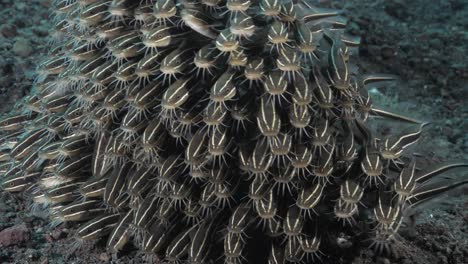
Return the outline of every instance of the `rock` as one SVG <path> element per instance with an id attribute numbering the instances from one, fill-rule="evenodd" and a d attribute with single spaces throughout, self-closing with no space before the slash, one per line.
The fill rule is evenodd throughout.
<path id="1" fill-rule="evenodd" d="M 52 231 L 51 235 L 54 240 L 58 240 L 63 237 L 65 236 L 65 234 L 62 229 L 56 229 Z"/>
<path id="2" fill-rule="evenodd" d="M 396 51 L 393 48 L 385 46 L 381 48 L 381 54 L 384 59 L 388 59 L 392 58 L 396 55 Z"/>
<path id="3" fill-rule="evenodd" d="M 101 253 L 99 256 L 99 260 L 100 260 L 107 263 L 108 261 L 109 263 L 110 257 L 107 253 Z"/>
<path id="4" fill-rule="evenodd" d="M 16 36 L 17 35 L 17 31 L 15 26 L 11 24 L 5 24 L 0 28 L 0 32 L 3 37 L 8 38 L 12 38 Z"/>
<path id="5" fill-rule="evenodd" d="M 15 42 L 13 46 L 13 52 L 17 55 L 21 56 L 22 57 L 26 57 L 30 55 L 32 51 L 32 49 L 29 41 L 23 38 L 18 38 Z"/>
<path id="6" fill-rule="evenodd" d="M 28 229 L 25 224 L 22 224 L 11 227 L 5 229 L 0 232 L 0 248 L 7 247 L 12 245 L 16 245 L 21 244 L 30 239 L 30 233 Z"/>

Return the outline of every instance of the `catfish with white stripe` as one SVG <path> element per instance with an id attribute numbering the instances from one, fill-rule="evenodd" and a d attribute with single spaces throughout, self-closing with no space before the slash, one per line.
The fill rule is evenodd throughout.
<path id="1" fill-rule="evenodd" d="M 278 167 L 278 169 L 273 175 L 274 182 L 273 187 L 276 191 L 278 193 L 282 195 L 286 194 L 286 189 L 291 196 L 297 190 L 298 176 L 298 171 L 287 163 L 286 161 L 282 166 Z"/>
<path id="2" fill-rule="evenodd" d="M 177 12 L 175 1 L 169 0 L 156 0 L 153 7 L 153 15 L 156 20 L 157 23 L 165 25 L 169 22 L 171 23 L 175 23 L 176 22 L 171 20 L 176 18 L 175 17 Z"/>
<path id="3" fill-rule="evenodd" d="M 259 110 L 257 114 L 257 125 L 261 133 L 266 137 L 273 137 L 277 136 L 280 131 L 281 125 L 281 121 L 279 113 L 276 108 L 274 100 L 270 100 L 265 97 L 261 97 Z"/>
<path id="4" fill-rule="evenodd" d="M 115 22 L 115 23 L 120 22 L 124 22 L 129 18 L 133 16 L 133 12 L 134 10 L 138 5 L 136 2 L 127 0 L 113 0 L 110 4 L 108 10 L 109 14 L 107 18 L 108 19 Z"/>
<path id="5" fill-rule="evenodd" d="M 412 193 L 412 194 L 407 197 L 407 203 L 412 207 L 416 207 L 420 204 L 424 203 L 431 200 L 448 191 L 464 185 L 468 184 L 468 180 L 457 181 L 445 179 L 446 180 L 435 181 L 437 182 L 426 183 L 417 187 Z"/>
<path id="6" fill-rule="evenodd" d="M 141 54 L 143 45 L 140 40 L 139 32 L 135 30 L 123 34 L 109 42 L 107 46 L 109 52 L 108 54 L 113 56 L 116 59 L 111 61 L 118 63 L 116 64 L 121 64 L 124 60 L 128 60 Z"/>
<path id="7" fill-rule="evenodd" d="M 195 233 L 193 235 L 188 251 L 189 255 L 188 259 L 189 263 L 194 264 L 201 264 L 209 262 L 209 256 L 211 252 L 212 243 L 215 238 L 214 236 L 216 233 L 219 223 L 217 219 L 206 219 L 197 225 Z"/>
<path id="8" fill-rule="evenodd" d="M 216 127 L 223 124 L 226 120 L 226 117 L 228 113 L 227 108 L 219 104 L 212 102 L 210 102 L 205 108 L 202 113 L 204 123 L 209 127 Z"/>
<path id="9" fill-rule="evenodd" d="M 118 66 L 117 70 L 113 73 L 113 77 L 116 79 L 111 83 L 114 84 L 115 82 L 115 87 L 119 89 L 114 89 L 111 93 L 111 97 L 121 94 L 124 90 L 123 88 L 127 85 L 132 81 L 134 81 L 137 77 L 136 70 L 138 61 L 132 59 Z"/>
<path id="10" fill-rule="evenodd" d="M 141 90 L 136 93 L 133 101 L 131 102 L 130 107 L 135 110 L 137 115 L 143 115 L 146 117 L 153 107 L 155 107 L 163 92 L 164 91 L 160 82 L 158 81 L 153 81 L 148 84 Z"/>
<path id="11" fill-rule="evenodd" d="M 161 203 L 161 198 L 160 198 L 156 196 L 147 196 L 143 201 L 138 207 L 135 212 L 135 214 L 133 222 L 136 227 L 144 229 L 146 228 L 156 220 L 156 213 Z"/>
<path id="12" fill-rule="evenodd" d="M 106 204 L 118 209 L 119 203 L 122 199 L 126 199 L 127 195 L 125 191 L 126 183 L 129 174 L 134 168 L 133 163 L 125 163 L 119 167 L 115 167 L 112 171 L 106 185 L 103 197 L 103 200 Z"/>
<path id="13" fill-rule="evenodd" d="M 110 139 L 110 135 L 106 132 L 102 132 L 99 136 L 95 142 L 94 146 L 93 157 L 92 155 L 91 168 L 92 174 L 93 176 L 98 178 L 102 176 L 110 169 L 110 165 L 108 161 L 107 162 L 104 155 L 106 152 L 106 147 L 109 143 Z"/>
<path id="14" fill-rule="evenodd" d="M 4 177 L 1 181 L 0 185 L 2 190 L 7 192 L 14 193 L 21 192 L 25 190 L 36 182 L 41 175 L 41 172 L 26 172 L 24 173 L 19 173 L 12 175 L 8 177 Z"/>
<path id="15" fill-rule="evenodd" d="M 293 82 L 292 85 L 294 91 L 292 95 L 292 99 L 294 104 L 301 106 L 309 106 L 309 105 L 313 100 L 313 90 L 314 88 L 311 83 L 307 78 L 302 75 L 298 75 Z"/>
<path id="16" fill-rule="evenodd" d="M 309 129 L 310 123 L 312 119 L 311 109 L 307 106 L 301 106 L 293 103 L 290 107 L 288 112 L 289 120 L 290 123 L 294 129 L 295 134 L 297 138 L 302 138 L 303 136 L 308 138 L 310 137 L 309 133 Z"/>
<path id="17" fill-rule="evenodd" d="M 275 156 L 275 163 L 279 166 L 282 164 L 286 164 L 289 158 L 287 155 L 289 154 L 292 148 L 293 137 L 290 134 L 286 133 L 281 133 L 281 132 L 275 137 L 270 139 L 269 141 L 269 145 L 271 153 Z"/>
<path id="18" fill-rule="evenodd" d="M 300 18 L 299 15 L 297 11 L 299 7 L 292 1 L 288 0 L 287 1 L 283 1 L 281 5 L 281 12 L 279 18 L 283 21 L 288 23 L 292 25 L 294 23 Z"/>
<path id="19" fill-rule="evenodd" d="M 288 238 L 289 239 L 298 239 L 300 234 L 301 236 L 304 225 L 305 220 L 303 215 L 301 215 L 301 211 L 299 207 L 293 205 L 293 206 L 289 207 L 283 222 L 283 231 Z"/>
<path id="20" fill-rule="evenodd" d="M 252 174 L 256 176 L 264 176 L 273 163 L 273 157 L 270 152 L 268 143 L 266 138 L 261 138 L 263 139 L 258 140 L 252 153 L 249 159 L 249 169 Z"/>
<path id="21" fill-rule="evenodd" d="M 230 217 L 228 221 L 227 230 L 228 232 L 232 233 L 241 234 L 245 234 L 246 231 L 249 226 L 252 222 L 252 216 L 253 216 L 251 212 L 250 206 L 244 203 L 245 204 L 241 204 L 235 208 Z"/>
<path id="22" fill-rule="evenodd" d="M 36 171 L 40 169 L 44 161 L 38 156 L 38 152 L 33 152 L 30 154 L 22 160 L 21 165 L 23 169 L 25 172 L 29 172 Z"/>
<path id="23" fill-rule="evenodd" d="M 164 93 L 162 97 L 161 104 L 163 111 L 167 111 L 171 112 L 181 107 L 184 103 L 188 101 L 190 93 L 189 94 L 190 88 L 189 90 L 191 78 L 181 78 L 170 85 Z"/>
<path id="24" fill-rule="evenodd" d="M 117 224 L 122 214 L 116 213 L 114 214 L 106 214 L 97 217 L 84 224 L 76 231 L 76 235 L 79 239 L 86 240 L 96 240 L 109 234 L 112 230 Z"/>
<path id="25" fill-rule="evenodd" d="M 331 143 L 332 142 L 330 142 L 333 137 L 333 129 L 332 127 L 333 125 L 328 118 L 324 117 L 326 118 L 316 118 L 313 127 L 312 140 L 312 144 L 314 148 L 315 151 L 318 147 L 319 153 L 322 153 L 322 149 L 324 148 Z"/>
<path id="26" fill-rule="evenodd" d="M 275 195 L 273 191 L 269 190 L 268 192 L 262 199 L 254 201 L 254 207 L 257 214 L 259 218 L 259 223 L 263 225 L 264 228 L 265 226 L 266 225 L 270 225 L 272 221 L 276 221 L 277 216 L 278 218 L 279 205 Z"/>
<path id="27" fill-rule="evenodd" d="M 193 70 L 199 78 L 201 74 L 202 79 L 206 79 L 205 78 L 206 73 L 210 74 L 206 77 L 214 76 L 221 60 L 222 59 L 218 56 L 218 51 L 213 43 L 209 43 L 198 50 L 195 55 L 193 62 L 195 67 L 194 66 Z"/>
<path id="28" fill-rule="evenodd" d="M 202 213 L 201 206 L 196 199 L 197 198 L 191 197 L 187 198 L 184 205 L 183 210 L 182 208 L 184 215 L 184 219 L 183 219 L 186 224 L 191 225 L 195 224 L 199 222 L 203 219 Z"/>
<path id="29" fill-rule="evenodd" d="M 231 33 L 229 29 L 226 29 L 221 31 L 215 41 L 216 47 L 221 53 L 221 54 L 230 53 L 236 53 L 236 51 L 238 51 L 240 47 L 240 43 L 237 39 L 235 35 Z"/>
<path id="30" fill-rule="evenodd" d="M 81 185 L 79 191 L 82 196 L 86 199 L 91 198 L 102 198 L 109 178 L 109 174 L 113 172 L 109 171 L 108 170 L 107 174 L 100 177 L 93 176 L 91 177 L 85 182 Z"/>
<path id="31" fill-rule="evenodd" d="M 163 61 L 164 56 L 168 54 L 170 50 L 164 50 L 164 51 L 153 53 L 140 59 L 137 64 L 134 72 L 137 77 L 134 82 L 140 85 L 147 84 L 158 71 L 158 67 L 160 66 L 162 59 Z"/>
<path id="32" fill-rule="evenodd" d="M 263 58 L 254 58 L 249 60 L 249 61 L 245 67 L 244 72 L 244 76 L 249 82 L 249 87 L 252 87 L 253 84 L 259 84 L 263 83 L 266 69 L 265 68 L 265 62 Z"/>
<path id="33" fill-rule="evenodd" d="M 349 203 L 356 204 L 360 202 L 364 194 L 364 187 L 354 180 L 348 179 L 347 179 L 341 184 L 340 189 L 340 198 L 347 203 Z"/>
<path id="34" fill-rule="evenodd" d="M 91 148 L 89 144 L 90 142 L 87 136 L 87 135 L 82 134 L 78 134 L 67 138 L 61 142 L 61 144 L 58 149 L 59 155 L 59 159 L 71 158 L 76 157 L 80 154 L 86 152 L 90 152 L 87 150 Z"/>
<path id="35" fill-rule="evenodd" d="M 55 171 L 55 175 L 62 176 L 66 178 L 73 178 L 80 177 L 90 169 L 86 165 L 90 163 L 92 155 L 90 154 L 86 154 L 73 158 L 67 159 L 61 164 L 58 167 Z"/>
<path id="36" fill-rule="evenodd" d="M 164 25 L 159 25 L 159 26 L 151 28 L 146 32 L 145 31 L 142 37 L 142 42 L 145 46 L 147 50 L 149 50 L 152 54 L 160 52 L 163 48 L 171 46 L 178 44 L 187 33 L 185 32 L 180 32 L 177 27 Z"/>
<path id="37" fill-rule="evenodd" d="M 257 28 L 252 17 L 246 13 L 241 12 L 237 12 L 236 14 L 231 16 L 230 21 L 230 26 L 229 28 L 231 32 L 239 38 L 244 38 L 248 39 L 253 36 Z"/>
<path id="38" fill-rule="evenodd" d="M 325 78 L 318 67 L 313 67 L 313 75 L 315 82 L 316 85 L 313 90 L 314 94 L 314 96 L 320 108 L 324 110 L 329 110 L 333 108 L 334 106 L 334 98 L 333 93 L 330 87 Z"/>
<path id="39" fill-rule="evenodd" d="M 288 80 L 294 80 L 297 76 L 302 74 L 302 70 L 303 66 L 301 62 L 301 57 L 298 51 L 290 47 L 286 47 L 279 50 L 279 54 L 276 60 L 276 65 L 278 69 L 282 71 L 284 75 L 288 77 Z"/>
<path id="40" fill-rule="evenodd" d="M 435 177 L 442 173 L 452 169 L 463 167 L 468 167 L 468 162 L 464 160 L 457 160 L 455 161 L 444 162 L 437 164 L 433 165 L 421 170 L 422 171 L 417 172 L 416 178 L 416 182 L 421 184 L 426 182 L 434 177 Z"/>
<path id="41" fill-rule="evenodd" d="M 79 194 L 79 188 L 83 182 L 71 182 L 69 183 L 65 183 L 65 184 L 46 191 L 45 193 L 45 197 L 49 202 L 54 203 L 65 203 L 75 201 Z"/>
<path id="42" fill-rule="evenodd" d="M 376 184 L 380 181 L 382 181 L 381 176 L 383 172 L 383 161 L 380 155 L 375 146 L 369 145 L 364 148 L 364 157 L 361 162 L 361 168 L 365 175 L 367 176 L 366 179 L 370 184 Z"/>
<path id="43" fill-rule="evenodd" d="M 216 81 L 211 88 L 210 93 L 210 100 L 217 103 L 224 103 L 227 101 L 231 100 L 235 97 L 237 93 L 237 89 L 234 80 L 235 73 L 234 71 L 230 71 L 228 70 L 219 77 Z"/>
<path id="44" fill-rule="evenodd" d="M 30 115 L 22 113 L 18 113 L 14 114 L 11 114 L 4 116 L 0 119 L 0 131 L 16 131 L 22 128 L 27 122 L 31 121 L 33 117 Z"/>
<path id="45" fill-rule="evenodd" d="M 420 125 L 418 130 L 411 129 L 410 131 L 401 133 L 397 136 L 392 136 L 384 138 L 380 144 L 380 152 L 383 158 L 392 160 L 400 158 L 405 150 L 410 146 L 416 143 L 419 139 L 422 132 L 422 128 L 428 123 L 423 123 L 425 124 Z"/>
<path id="46" fill-rule="evenodd" d="M 344 91 L 348 90 L 350 86 L 351 74 L 347 60 L 348 52 L 347 48 L 338 36 L 333 34 L 333 32 L 326 30 L 323 35 L 325 40 L 328 41 L 331 46 L 329 54 L 329 62 L 330 66 L 328 72 L 332 86 L 339 90 Z"/>
<path id="47" fill-rule="evenodd" d="M 185 73 L 188 67 L 193 60 L 193 50 L 189 48 L 183 48 L 181 47 L 171 52 L 166 56 L 165 56 L 160 65 L 159 70 L 162 74 L 157 78 L 163 78 L 163 82 L 166 83 L 166 77 L 169 83 L 171 79 L 178 79 L 181 74 Z M 185 76 L 184 79 L 188 79 Z M 181 46 L 185 45 L 183 43 Z"/>
<path id="48" fill-rule="evenodd" d="M 285 247 L 285 259 L 290 262 L 296 263 L 300 263 L 302 260 L 305 254 L 305 252 L 303 251 L 301 246 L 299 240 L 291 237 L 287 239 Z"/>
<path id="49" fill-rule="evenodd" d="M 105 19 L 105 18 L 108 14 L 107 12 L 109 3 L 107 2 L 95 2 L 97 3 L 92 3 L 88 5 L 84 6 L 80 13 L 79 19 L 80 25 L 83 29 L 96 25 Z"/>
<path id="50" fill-rule="evenodd" d="M 190 236 L 192 235 L 193 231 L 196 227 L 197 226 L 192 226 L 192 227 L 182 230 L 169 244 L 166 250 L 165 256 L 165 260 L 173 262 L 179 261 L 183 260 L 181 259 L 187 255 L 188 255 L 191 242 L 191 240 Z"/>
<path id="51" fill-rule="evenodd" d="M 304 24 L 299 24 L 296 29 L 295 36 L 298 44 L 298 48 L 302 55 L 303 60 L 310 62 L 312 62 L 319 59 L 315 53 L 319 43 L 321 32 L 317 31 L 313 32 L 309 27 Z"/>
<path id="52" fill-rule="evenodd" d="M 268 179 L 266 179 L 263 177 L 257 176 L 250 182 L 247 196 L 254 202 L 256 202 L 262 200 L 267 194 L 269 190 L 269 183 Z"/>
<path id="53" fill-rule="evenodd" d="M 269 254 L 268 260 L 268 264 L 285 264 L 284 250 L 281 247 L 274 243 L 272 243 Z"/>
<path id="54" fill-rule="evenodd" d="M 41 128 L 28 132 L 23 136 L 21 138 L 14 146 L 11 150 L 10 154 L 13 159 L 19 160 L 25 157 L 33 151 L 36 151 L 38 146 L 47 143 L 47 139 L 43 137 L 45 137 L 47 133 L 47 130 L 43 128 Z"/>
<path id="55" fill-rule="evenodd" d="M 324 254 L 320 251 L 320 247 L 322 240 L 317 234 L 311 236 L 305 235 L 301 236 L 299 240 L 302 250 L 305 252 L 307 261 L 310 261 L 309 258 L 311 255 L 312 261 L 314 261 L 316 257 L 317 259 L 321 260 L 320 255 Z"/>
<path id="56" fill-rule="evenodd" d="M 185 201 L 190 198 L 191 194 L 192 194 L 193 188 L 192 183 L 191 185 L 190 180 L 187 179 L 180 183 L 179 182 L 175 182 L 171 183 L 168 197 L 172 200 L 172 206 L 176 209 L 180 210 L 179 209 L 183 208 Z"/>
<path id="57" fill-rule="evenodd" d="M 374 215 L 377 221 L 380 228 L 393 230 L 394 225 L 399 223 L 398 221 L 402 214 L 402 205 L 398 204 L 393 204 L 388 198 L 383 195 L 379 195 L 378 202 L 374 210 Z"/>
<path id="58" fill-rule="evenodd" d="M 207 129 L 199 129 L 191 138 L 187 147 L 185 151 L 185 162 L 190 165 L 195 166 L 200 166 L 207 162 L 207 157 L 208 153 L 207 150 L 208 140 Z"/>
<path id="59" fill-rule="evenodd" d="M 120 138 L 127 142 L 131 142 L 139 136 L 142 131 L 147 127 L 148 121 L 144 115 L 142 115 L 140 110 L 135 108 L 130 108 L 123 118 L 120 125 L 120 132 L 119 136 L 123 136 Z"/>
<path id="60" fill-rule="evenodd" d="M 98 214 L 106 212 L 103 206 L 102 200 L 87 200 L 85 201 L 79 201 L 65 206 L 60 210 L 56 216 L 56 220 L 63 222 L 78 221 L 84 221 L 92 219 Z"/>
<path id="61" fill-rule="evenodd" d="M 302 145 L 296 145 L 293 150 L 291 154 L 292 154 L 291 161 L 291 166 L 295 169 L 299 176 L 300 175 L 307 175 L 307 172 L 310 171 L 309 167 L 312 163 L 313 159 L 313 152 L 310 148 L 305 145 L 301 144 Z"/>
<path id="62" fill-rule="evenodd" d="M 271 53 L 274 49 L 277 53 L 280 49 L 282 49 L 291 41 L 288 26 L 284 23 L 280 21 L 276 20 L 269 26 L 267 36 L 268 41 L 267 45 L 271 45 L 270 52 Z"/>
<path id="63" fill-rule="evenodd" d="M 211 39 L 216 39 L 217 33 L 212 26 L 213 20 L 212 18 L 206 15 L 206 13 L 194 8 L 183 8 L 180 12 L 180 17 L 184 24 L 196 32 L 205 37 Z"/>
<path id="64" fill-rule="evenodd" d="M 354 133 L 350 131 L 348 134 L 339 145 L 337 149 L 337 153 L 339 161 L 343 162 L 349 166 L 353 164 L 352 163 L 358 156 L 357 149 L 358 151 L 358 145 L 354 138 Z"/>
<path id="65" fill-rule="evenodd" d="M 209 138 L 208 143 L 208 152 L 214 160 L 217 160 L 224 163 L 224 164 L 228 164 L 226 157 L 230 155 L 230 151 L 232 146 L 232 139 L 228 130 L 225 127 L 221 126 L 212 130 L 208 137 Z"/>
<path id="66" fill-rule="evenodd" d="M 250 0 L 227 0 L 226 4 L 226 8 L 233 14 L 231 15 L 235 15 L 238 13 L 242 13 L 247 12 L 247 10 L 251 7 L 252 3 L 252 1 Z"/>
<path id="67" fill-rule="evenodd" d="M 333 142 L 332 146 L 327 146 L 315 163 L 313 169 L 313 173 L 320 179 L 328 180 L 328 177 L 330 177 L 335 169 L 335 162 L 334 158 L 335 148 L 335 143 Z"/>
<path id="68" fill-rule="evenodd" d="M 143 237 L 143 247 L 146 253 L 151 253 L 155 254 L 160 258 L 162 258 L 167 247 L 174 235 L 173 231 L 179 225 L 173 225 L 169 227 L 164 226 L 157 222 L 150 227 Z"/>
<path id="69" fill-rule="evenodd" d="M 156 209 L 157 209 L 155 215 L 159 220 L 160 223 L 164 225 L 170 225 L 172 220 L 174 220 L 174 216 L 178 213 L 178 211 L 175 207 L 170 199 L 161 199 L 159 205 Z M 167 197 L 167 194 L 164 195 Z"/>
<path id="70" fill-rule="evenodd" d="M 224 254 L 227 263 L 240 263 L 243 257 L 242 255 L 245 244 L 242 239 L 242 237 L 240 234 L 232 233 L 228 232 L 224 237 Z"/>
<path id="71" fill-rule="evenodd" d="M 314 184 L 300 188 L 300 189 L 297 195 L 296 202 L 297 207 L 299 207 L 302 211 L 302 212 L 307 214 L 307 215 L 311 216 L 311 212 L 315 212 L 314 209 L 320 201 L 323 195 L 323 191 L 325 187 L 324 183 L 316 182 Z"/>
<path id="72" fill-rule="evenodd" d="M 109 235 L 107 242 L 106 247 L 110 252 L 115 253 L 121 250 L 129 241 L 131 237 L 134 233 L 134 228 L 130 225 L 133 221 L 134 214 L 134 210 L 130 209 L 126 214 L 121 214 L 119 220 Z"/>
<path id="73" fill-rule="evenodd" d="M 134 171 L 128 181 L 127 188 L 129 193 L 133 196 L 138 197 L 144 194 L 147 190 L 153 186 L 156 181 L 157 173 L 157 167 L 153 166 L 144 166 Z"/>
<path id="74" fill-rule="evenodd" d="M 182 155 L 172 155 L 165 159 L 162 164 L 159 168 L 159 178 L 162 182 L 166 182 L 169 183 L 175 181 L 180 177 L 182 173 L 186 168 L 187 165 L 184 162 L 181 156 Z"/>
<path id="75" fill-rule="evenodd" d="M 335 201 L 334 212 L 336 218 L 344 224 L 348 224 L 352 226 L 352 225 L 356 224 L 354 217 L 358 212 L 358 205 L 355 203 L 348 203 L 341 199 L 341 198 Z"/>
<path id="76" fill-rule="evenodd" d="M 245 67 L 248 63 L 248 55 L 244 52 L 240 46 L 234 50 L 229 53 L 228 61 L 227 62 L 230 67 L 236 70 L 240 70 Z"/>
<path id="77" fill-rule="evenodd" d="M 279 18 L 279 17 L 281 10 L 281 1 L 277 0 L 260 0 L 259 7 L 260 11 L 261 12 L 259 13 L 268 18 L 270 17 L 273 18 Z"/>
<path id="78" fill-rule="evenodd" d="M 417 185 L 416 180 L 417 180 L 416 169 L 416 161 L 412 160 L 408 165 L 403 168 L 399 174 L 399 175 L 395 180 L 393 187 L 394 191 L 399 195 L 400 200 L 406 200 L 407 197 L 412 194 Z"/>

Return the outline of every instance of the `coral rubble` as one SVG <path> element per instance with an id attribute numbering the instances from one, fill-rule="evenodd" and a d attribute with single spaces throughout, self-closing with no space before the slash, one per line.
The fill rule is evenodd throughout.
<path id="1" fill-rule="evenodd" d="M 107 251 L 115 253 L 132 243 L 147 255 L 169 262 L 187 261 L 191 263 L 278 263 L 317 260 L 331 254 L 350 254 L 349 249 L 368 245 L 381 254 L 389 253 L 398 237 L 398 231 L 411 210 L 441 193 L 467 182 L 447 180 L 433 182 L 432 178 L 449 169 L 468 165 L 464 162 L 443 163 L 431 168 L 420 168 L 410 149 L 418 140 L 425 124 L 412 119 L 379 110 L 373 106 L 367 91 L 368 83 L 394 81 L 394 76 L 381 74 L 360 75 L 353 63 L 353 51 L 360 40 L 341 32 L 345 21 L 338 10 L 319 8 L 302 1 L 251 0 L 56 0 L 53 5 L 55 27 L 48 59 L 39 64 L 34 89 L 7 115 L 0 119 L 2 191 L 23 194 L 31 200 L 33 211 L 47 210 L 52 224 L 76 223 L 75 236 L 78 244 L 107 238 Z M 397 135 L 379 136 L 366 125 L 374 114 L 412 124 Z"/>

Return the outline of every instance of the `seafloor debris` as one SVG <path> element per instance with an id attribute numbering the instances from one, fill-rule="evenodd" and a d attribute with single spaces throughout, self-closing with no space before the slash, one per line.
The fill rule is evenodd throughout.
<path id="1" fill-rule="evenodd" d="M 57 0 L 53 6 L 55 25 L 49 56 L 38 68 L 34 90 L 0 121 L 2 184 L 3 191 L 22 194 L 31 199 L 33 211 L 48 211 L 51 223 L 76 222 L 76 245 L 107 238 L 107 251 L 115 253 L 132 243 L 148 255 L 169 262 L 207 263 L 216 261 L 230 263 L 279 263 L 318 259 L 332 252 L 339 255 L 352 248 L 370 246 L 380 253 L 388 253 L 397 239 L 399 229 L 411 209 L 445 191 L 467 183 L 448 179 L 432 182 L 434 177 L 449 169 L 468 165 L 464 162 L 445 163 L 424 169 L 418 167 L 418 159 L 407 150 L 418 141 L 424 125 L 416 120 L 375 109 L 367 92 L 369 83 L 392 81 L 396 77 L 387 75 L 360 75 L 352 63 L 352 51 L 360 40 L 342 33 L 342 29 L 346 22 L 337 10 L 317 8 L 301 1 L 245 0 L 145 0 L 141 1 Z M 382 137 L 367 127 L 371 114 L 411 124 L 398 134 Z"/>
<path id="2" fill-rule="evenodd" d="M 28 229 L 25 224 L 19 224 L 21 225 L 16 225 L 5 229 L 0 232 L 0 248 L 6 247 L 8 246 L 21 244 L 26 242 L 30 239 L 31 235 Z"/>

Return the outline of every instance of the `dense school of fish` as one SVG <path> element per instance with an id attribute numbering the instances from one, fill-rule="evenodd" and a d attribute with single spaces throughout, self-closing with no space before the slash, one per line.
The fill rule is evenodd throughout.
<path id="1" fill-rule="evenodd" d="M 393 81 L 395 76 L 381 74 L 360 75 L 352 62 L 354 50 L 360 39 L 342 33 L 346 22 L 340 11 L 316 7 L 300 0 L 55 0 L 52 7 L 55 27 L 47 60 L 39 64 L 34 89 L 11 112 L 0 119 L 1 141 L 0 153 L 1 185 L 4 192 L 22 194 L 32 200 L 32 211 L 46 210 L 53 225 L 69 222 L 76 223 L 76 244 L 107 239 L 107 250 L 115 254 L 132 244 L 151 259 L 155 257 L 169 263 L 184 261 L 188 263 L 275 263 L 315 261 L 350 248 L 369 246 L 381 253 L 390 252 L 409 210 L 445 191 L 467 183 L 445 179 L 434 183 L 433 178 L 446 170 L 468 165 L 464 162 L 445 163 L 422 169 L 408 148 L 417 142 L 425 123 L 374 108 L 367 92 L 369 83 Z M 396 135 L 380 137 L 366 123 L 375 115 L 407 123 L 409 128 Z"/>

